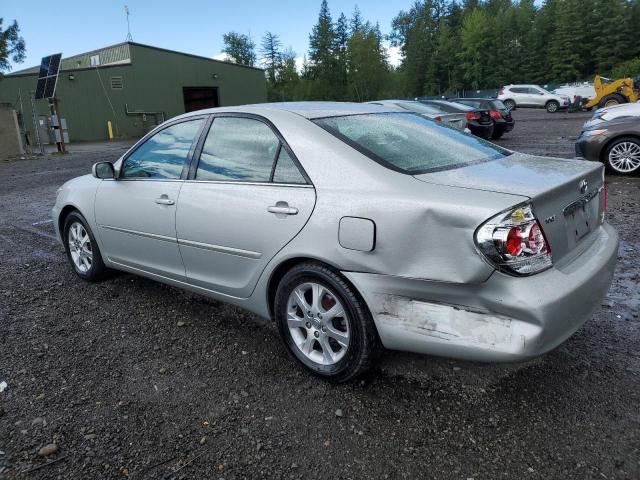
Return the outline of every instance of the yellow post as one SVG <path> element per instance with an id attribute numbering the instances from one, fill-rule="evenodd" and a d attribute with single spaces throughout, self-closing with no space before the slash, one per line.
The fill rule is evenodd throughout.
<path id="1" fill-rule="evenodd" d="M 111 121 L 107 121 L 108 135 L 109 140 L 112 140 L 113 138 L 113 134 L 112 125 Z"/>

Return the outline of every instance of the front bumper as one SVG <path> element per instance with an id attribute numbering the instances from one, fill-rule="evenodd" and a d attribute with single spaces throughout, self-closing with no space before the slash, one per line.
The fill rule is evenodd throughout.
<path id="1" fill-rule="evenodd" d="M 618 238 L 614 229 L 605 223 L 571 255 L 571 259 L 564 259 L 549 270 L 529 277 L 514 277 L 496 272 L 483 284 L 459 285 L 365 273 L 345 272 L 346 276 L 362 294 L 371 312 L 382 342 L 386 348 L 425 354 L 432 354 L 478 361 L 519 361 L 538 356 L 555 348 L 580 328 L 605 296 L 611 284 L 617 256 Z"/>
<path id="2" fill-rule="evenodd" d="M 606 145 L 610 140 L 607 135 L 583 136 L 582 133 L 576 140 L 575 148 L 576 158 L 582 158 L 593 161 L 601 161 L 602 157 L 602 153 Z"/>

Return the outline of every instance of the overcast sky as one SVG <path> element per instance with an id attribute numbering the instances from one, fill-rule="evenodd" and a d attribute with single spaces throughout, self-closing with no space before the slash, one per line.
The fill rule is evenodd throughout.
<path id="1" fill-rule="evenodd" d="M 135 42 L 210 57 L 220 57 L 223 33 L 233 30 L 250 35 L 258 46 L 265 31 L 269 30 L 279 35 L 284 47 L 291 46 L 300 58 L 308 50 L 308 36 L 318 16 L 320 0 L 279 1 L 249 0 L 199 0 L 171 1 L 165 0 L 145 1 L 137 0 L 96 2 L 92 0 L 67 0 L 56 2 L 37 0 L 3 0 L 2 14 L 5 26 L 16 18 L 27 46 L 27 58 L 23 64 L 14 65 L 14 70 L 38 65 L 43 56 L 60 52 L 66 57 L 124 41 L 127 35 L 127 26 L 124 5 L 128 5 L 130 12 L 131 33 Z M 400 10 L 409 8 L 414 0 L 362 0 L 358 2 L 350 0 L 329 0 L 329 5 L 334 21 L 343 11 L 349 18 L 357 2 L 364 17 L 374 22 L 379 20 L 383 33 L 389 33 L 391 21 Z M 391 50 L 391 62 L 398 63 L 397 52 Z"/>

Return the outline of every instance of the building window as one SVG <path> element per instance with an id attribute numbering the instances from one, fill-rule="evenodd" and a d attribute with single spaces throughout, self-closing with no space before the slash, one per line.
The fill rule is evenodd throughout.
<path id="1" fill-rule="evenodd" d="M 98 55 L 92 55 L 90 58 L 90 65 L 93 66 L 99 66 L 100 64 L 100 56 Z"/>
<path id="2" fill-rule="evenodd" d="M 116 90 L 122 90 L 123 88 L 123 80 L 122 76 L 114 76 L 110 77 L 111 89 Z"/>

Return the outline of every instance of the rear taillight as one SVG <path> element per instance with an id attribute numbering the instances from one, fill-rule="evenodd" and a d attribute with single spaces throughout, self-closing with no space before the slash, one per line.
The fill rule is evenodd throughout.
<path id="1" fill-rule="evenodd" d="M 490 111 L 490 117 L 494 119 L 502 119 L 502 115 L 497 111 Z"/>
<path id="2" fill-rule="evenodd" d="M 504 90 L 502 89 L 501 88 L 498 92 L 498 96 L 502 95 L 504 94 Z"/>
<path id="3" fill-rule="evenodd" d="M 442 120 L 442 117 L 440 116 L 437 116 L 433 117 L 433 120 L 439 122 L 443 121 Z"/>
<path id="4" fill-rule="evenodd" d="M 533 213 L 530 205 L 523 205 L 495 216 L 478 228 L 475 237 L 478 248 L 491 265 L 504 272 L 516 275 L 529 275 L 543 271 L 552 266 L 551 250 L 540 225 Z"/>
<path id="5" fill-rule="evenodd" d="M 481 114 L 477 112 L 466 112 L 466 114 L 465 116 L 468 121 L 473 120 L 478 120 L 481 118 Z"/>

